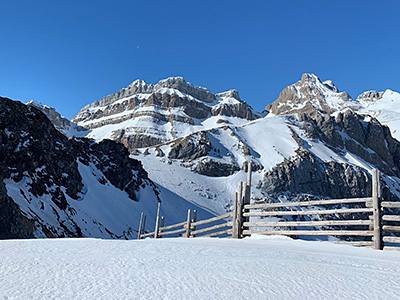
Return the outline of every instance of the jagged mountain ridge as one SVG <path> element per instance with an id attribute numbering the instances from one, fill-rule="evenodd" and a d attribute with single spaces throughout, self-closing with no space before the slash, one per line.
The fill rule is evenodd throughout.
<path id="1" fill-rule="evenodd" d="M 233 114 L 208 115 L 201 109 L 205 106 L 224 103 L 229 107 L 240 99 L 235 91 L 215 95 L 217 102 L 202 101 L 175 88 L 163 87 L 156 92 L 154 87 L 141 81 L 132 84 L 131 92 L 124 90 L 85 107 L 80 115 L 87 124 L 98 124 L 87 134 L 98 141 L 108 138 L 121 142 L 130 150 L 133 156 L 141 161 L 153 180 L 160 186 L 167 188 L 188 201 L 209 209 L 217 214 L 222 213 L 231 205 L 238 182 L 246 177 L 243 167 L 245 161 L 252 160 L 255 167 L 254 181 L 258 188 L 252 191 L 253 199 L 279 199 L 283 196 L 290 200 L 302 195 L 329 197 L 364 196 L 369 193 L 369 171 L 376 167 L 383 172 L 386 185 L 392 190 L 385 195 L 396 200 L 399 196 L 398 159 L 397 155 L 398 143 L 391 135 L 397 132 L 394 123 L 388 123 L 390 131 L 378 122 L 389 115 L 383 102 L 393 102 L 398 94 L 394 92 L 372 92 L 360 95 L 355 100 L 346 93 L 341 91 L 330 81 L 322 81 L 314 74 L 305 74 L 300 81 L 285 89 L 274 103 L 268 107 L 269 114 L 264 118 L 257 114 L 253 121 Z M 204 113 L 205 119 L 196 119 L 185 113 L 185 108 L 190 113 Z M 152 113 L 164 116 L 172 110 L 173 114 L 168 122 Z M 106 117 L 98 112 L 100 103 L 106 107 Z M 101 124 L 107 117 L 114 118 L 115 124 Z M 384 108 L 378 111 L 371 110 L 372 106 L 380 104 Z M 294 179 L 300 175 L 308 185 Z M 331 182 L 328 175 L 333 173 L 337 175 Z M 151 99 L 142 107 L 142 99 Z M 145 111 L 142 115 L 138 113 L 137 107 Z M 142 137 L 142 132 L 155 139 Z M 390 95 L 389 99 L 383 98 L 384 94 Z M 320 190 L 321 180 L 325 182 Z M 344 188 L 335 189 L 338 185 Z"/>
<path id="2" fill-rule="evenodd" d="M 211 93 L 208 89 L 196 86 L 188 82 L 181 77 L 172 77 L 161 81 L 154 85 L 149 85 L 140 80 L 135 81 L 130 85 L 116 93 L 84 107 L 72 121 L 92 131 L 88 136 L 97 139 L 109 138 L 121 142 L 131 151 L 140 148 L 160 144 L 186 135 L 190 132 L 189 127 L 200 127 L 202 122 L 214 117 L 215 122 L 225 122 L 227 118 L 232 117 L 247 120 L 253 120 L 260 117 L 247 103 L 240 99 L 238 92 L 234 90 L 218 94 Z"/>
<path id="3" fill-rule="evenodd" d="M 185 214 L 175 208 L 185 209 L 193 206 L 167 190 L 156 186 L 149 178 L 141 163 L 137 160 L 130 158 L 127 149 L 118 143 L 108 140 L 97 143 L 88 139 L 68 138 L 53 126 L 49 119 L 33 105 L 27 106 L 19 102 L 0 97 L 0 160 L 2 164 L 0 170 L 0 238 L 68 237 L 135 238 L 140 212 L 144 211 L 148 214 L 153 214 L 160 200 L 163 204 L 163 214 L 169 222 L 180 221 Z M 154 226 L 154 219 L 148 219 L 149 227 Z M 208 214 L 195 206 L 201 214 Z"/>

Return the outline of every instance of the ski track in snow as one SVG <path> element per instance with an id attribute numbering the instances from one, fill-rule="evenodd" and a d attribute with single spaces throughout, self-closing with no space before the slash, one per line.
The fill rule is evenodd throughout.
<path id="1" fill-rule="evenodd" d="M 271 237 L 259 239 L 248 238 L 243 240 L 202 238 L 192 239 L 167 239 L 132 241 L 85 239 L 9 240 L 0 241 L 0 299 L 400 299 L 400 290 L 398 283 L 400 279 L 400 253 L 358 248 L 321 242 L 294 241 L 288 238 Z"/>

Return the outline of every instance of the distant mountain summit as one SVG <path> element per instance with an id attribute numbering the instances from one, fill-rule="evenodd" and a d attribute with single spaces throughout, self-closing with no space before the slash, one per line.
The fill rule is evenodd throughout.
<path id="1" fill-rule="evenodd" d="M 183 77 L 171 77 L 154 84 L 148 84 L 141 80 L 137 80 L 125 88 L 112 95 L 107 96 L 84 107 L 72 121 L 81 126 L 92 131 L 88 136 L 96 139 L 109 138 L 121 142 L 131 151 L 140 148 L 160 144 L 185 135 L 189 127 L 198 126 L 206 120 L 215 117 L 215 122 L 229 122 L 228 118 L 237 118 L 247 120 L 253 120 L 261 117 L 247 103 L 241 100 L 237 91 L 230 91 L 215 95 L 207 89 L 188 82 Z"/>

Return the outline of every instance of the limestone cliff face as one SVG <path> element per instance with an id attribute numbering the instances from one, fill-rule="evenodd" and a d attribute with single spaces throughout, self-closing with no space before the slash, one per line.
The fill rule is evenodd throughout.
<path id="1" fill-rule="evenodd" d="M 261 117 L 247 103 L 240 99 L 238 91 L 233 90 L 218 94 L 214 94 L 206 88 L 200 87 L 188 82 L 181 77 L 172 77 L 160 81 L 154 85 L 138 80 L 116 93 L 84 107 L 72 121 L 85 128 L 93 131 L 88 135 L 96 139 L 98 131 L 104 132 L 103 128 L 108 128 L 109 125 L 114 125 L 106 137 L 123 143 L 130 151 L 134 151 L 138 148 L 153 146 L 170 141 L 184 135 L 180 132 L 185 125 L 194 125 L 213 116 L 231 117 L 249 120 L 253 120 Z"/>

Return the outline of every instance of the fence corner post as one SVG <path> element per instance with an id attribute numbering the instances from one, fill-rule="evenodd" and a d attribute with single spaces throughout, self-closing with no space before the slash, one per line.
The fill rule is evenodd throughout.
<path id="1" fill-rule="evenodd" d="M 373 226 L 374 248 L 379 250 L 383 250 L 382 236 L 381 215 L 380 217 L 381 211 L 381 205 L 380 201 L 381 196 L 380 177 L 380 172 L 376 169 L 372 169 L 372 193 L 373 215 Z"/>
<path id="2" fill-rule="evenodd" d="M 161 202 L 158 202 L 157 212 L 156 219 L 156 223 L 155 227 L 154 238 L 158 238 L 159 229 L 160 213 Z"/>
<path id="3" fill-rule="evenodd" d="M 139 226 L 138 231 L 138 235 L 137 239 L 141 239 L 141 235 L 143 220 L 144 213 L 142 211 L 140 218 Z"/>
<path id="4" fill-rule="evenodd" d="M 185 237 L 188 238 L 190 237 L 191 217 L 191 209 L 188 209 L 187 218 L 186 226 L 186 230 Z"/>

